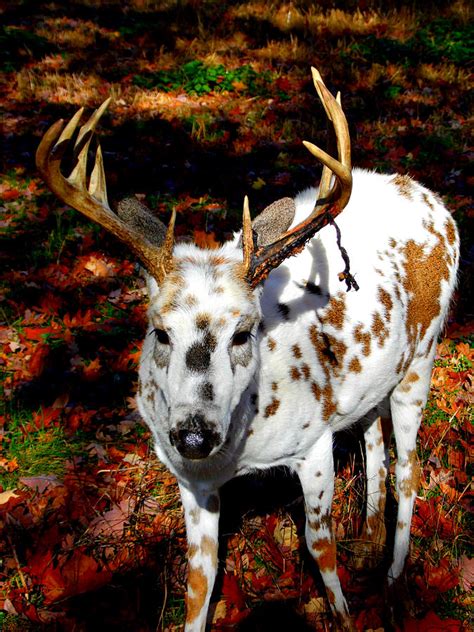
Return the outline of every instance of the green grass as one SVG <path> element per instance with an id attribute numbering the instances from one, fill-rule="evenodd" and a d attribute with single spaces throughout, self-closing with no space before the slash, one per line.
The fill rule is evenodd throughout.
<path id="1" fill-rule="evenodd" d="M 19 476 L 24 477 L 43 475 L 55 475 L 60 477 L 64 474 L 67 461 L 74 456 L 83 453 L 83 446 L 76 438 L 70 439 L 66 436 L 62 427 L 52 426 L 35 430 L 28 429 L 33 417 L 32 411 L 18 409 L 8 415 L 8 422 L 4 436 L 2 457 L 9 461 L 16 460 L 19 468 L 11 472 L 4 471 L 0 472 L 0 485 L 5 489 L 14 488 L 18 483 Z"/>
<path id="2" fill-rule="evenodd" d="M 243 91 L 253 96 L 265 96 L 269 94 L 269 86 L 271 82 L 271 73 L 256 73 L 250 65 L 246 64 L 234 69 L 226 69 L 222 64 L 216 65 L 206 65 L 198 60 L 192 60 L 172 70 L 166 70 L 133 76 L 133 82 L 136 86 L 147 89 L 158 89 L 166 92 L 182 90 L 191 95 L 204 95 L 212 92 L 216 93 L 225 92 Z"/>

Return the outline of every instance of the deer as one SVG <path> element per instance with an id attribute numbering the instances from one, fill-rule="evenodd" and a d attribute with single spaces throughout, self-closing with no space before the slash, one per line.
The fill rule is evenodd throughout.
<path id="1" fill-rule="evenodd" d="M 384 517 L 389 460 L 387 435 L 394 434 L 397 458 L 395 468 L 398 503 L 392 560 L 387 573 L 388 586 L 393 586 L 402 575 L 409 548 L 410 526 L 420 473 L 415 443 L 428 393 L 437 340 L 446 319 L 455 284 L 459 255 L 459 239 L 456 225 L 439 196 L 406 175 L 377 173 L 352 167 L 349 130 L 339 95 L 333 97 L 316 68 L 312 68 L 313 83 L 336 136 L 337 158 L 307 140 L 304 145 L 323 167 L 319 185 L 290 198 L 278 199 L 251 220 L 248 198 L 244 198 L 242 229 L 217 249 L 201 249 L 191 243 L 174 243 L 175 210 L 167 227 L 139 200 L 126 197 L 113 211 L 108 201 L 103 160 L 99 142 L 88 176 L 88 148 L 110 99 L 103 103 L 80 129 L 74 146 L 75 164 L 68 178 L 61 173 L 61 162 L 84 112 L 82 107 L 66 125 L 60 119 L 42 136 L 35 162 L 45 182 L 57 197 L 112 233 L 128 247 L 144 268 L 149 299 L 148 326 L 141 353 L 137 399 L 139 411 L 151 432 L 156 456 L 177 478 L 188 536 L 185 632 L 204 631 L 218 566 L 219 489 L 232 478 L 282 465 L 298 476 L 304 497 L 306 544 L 319 569 L 338 628 L 352 630 L 351 618 L 336 570 L 336 543 L 330 514 L 334 488 L 333 435 L 358 423 L 364 435 L 366 468 L 366 508 L 362 539 L 372 546 L 385 545 Z"/>

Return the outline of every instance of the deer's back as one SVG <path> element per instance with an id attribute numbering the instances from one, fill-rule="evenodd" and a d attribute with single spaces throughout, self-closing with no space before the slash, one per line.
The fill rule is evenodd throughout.
<path id="1" fill-rule="evenodd" d="M 254 416 L 247 447 L 257 461 L 262 446 L 275 445 L 275 450 L 265 448 L 265 459 L 282 462 L 311 445 L 328 423 L 336 430 L 350 425 L 383 400 L 406 376 L 417 357 L 426 359 L 433 353 L 436 339 L 445 317 L 456 278 L 458 239 L 455 223 L 437 196 L 406 176 L 387 176 L 355 170 L 351 201 L 337 220 L 341 235 L 341 246 L 347 251 L 351 272 L 360 289 L 347 292 L 345 282 L 338 277 L 345 266 L 337 241 L 335 228 L 327 225 L 301 254 L 288 260 L 271 274 L 265 285 L 262 298 L 263 319 L 260 342 L 261 364 L 254 396 Z M 296 224 L 313 209 L 316 191 L 310 190 L 297 196 Z M 290 424 L 294 432 L 285 431 Z"/>

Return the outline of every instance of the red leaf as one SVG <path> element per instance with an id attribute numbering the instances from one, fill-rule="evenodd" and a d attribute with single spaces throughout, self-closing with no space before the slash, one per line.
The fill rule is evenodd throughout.
<path id="1" fill-rule="evenodd" d="M 416 513 L 413 518 L 412 525 L 412 533 L 418 536 L 424 536 L 429 537 L 436 533 L 442 538 L 449 538 L 453 536 L 455 528 L 455 524 L 452 519 L 445 516 L 439 499 L 435 498 L 431 498 L 427 500 L 422 500 L 418 499 L 416 505 Z"/>
<path id="2" fill-rule="evenodd" d="M 27 327 L 23 328 L 23 335 L 26 339 L 30 340 L 43 341 L 43 337 L 48 334 L 58 333 L 56 329 L 50 326 L 51 327 Z"/>
<path id="3" fill-rule="evenodd" d="M 445 592 L 457 586 L 459 582 L 459 570 L 451 567 L 447 558 L 443 558 L 436 567 L 426 560 L 424 566 L 424 575 L 427 585 L 432 588 L 436 588 L 440 592 Z"/>
<path id="4" fill-rule="evenodd" d="M 40 344 L 35 346 L 34 350 L 31 356 L 28 369 L 31 376 L 36 377 L 40 375 L 43 371 L 46 359 L 49 354 L 50 350 L 49 346 L 46 344 Z"/>
<path id="5" fill-rule="evenodd" d="M 240 587 L 234 574 L 230 573 L 227 573 L 224 575 L 222 591 L 223 596 L 226 601 L 239 609 L 245 608 L 245 600 L 244 595 Z"/>
<path id="6" fill-rule="evenodd" d="M 404 621 L 403 632 L 462 632 L 463 626 L 460 621 L 452 619 L 441 619 L 431 610 L 424 618 L 419 620 L 412 618 Z"/>
<path id="7" fill-rule="evenodd" d="M 60 556 L 58 560 L 54 560 L 52 551 L 50 549 L 30 560 L 30 570 L 32 575 L 42 587 L 44 598 L 44 604 L 48 605 L 58 600 L 85 592 L 94 590 L 108 583 L 112 577 L 112 573 L 108 570 L 100 568 L 98 563 L 91 557 L 83 553 L 80 549 L 76 549 L 71 557 Z"/>

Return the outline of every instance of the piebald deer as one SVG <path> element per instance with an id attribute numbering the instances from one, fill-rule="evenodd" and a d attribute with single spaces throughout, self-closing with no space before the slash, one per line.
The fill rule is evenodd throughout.
<path id="1" fill-rule="evenodd" d="M 393 559 L 387 575 L 390 584 L 401 575 L 408 550 L 411 518 L 418 482 L 416 438 L 428 392 L 436 340 L 445 319 L 455 283 L 458 260 L 458 229 L 438 196 L 405 175 L 384 175 L 351 168 L 349 132 L 340 102 L 328 92 L 318 72 L 312 68 L 314 84 L 337 136 L 338 160 L 307 141 L 304 146 L 324 165 L 320 187 L 273 203 L 251 222 L 247 199 L 244 203 L 243 230 L 218 250 L 203 250 L 189 244 L 173 244 L 174 213 L 167 229 L 138 201 L 124 201 L 114 213 L 108 204 L 100 145 L 88 185 L 86 171 L 88 147 L 107 100 L 80 130 L 75 145 L 77 163 L 67 179 L 60 172 L 61 159 L 83 112 L 81 108 L 66 126 L 59 120 L 45 135 L 37 151 L 37 166 L 50 188 L 61 199 L 120 238 L 141 261 L 146 270 L 149 299 L 149 326 L 142 352 L 139 373 L 138 407 L 153 435 L 157 456 L 178 477 L 189 543 L 186 632 L 203 630 L 217 570 L 219 489 L 229 478 L 283 464 L 299 475 L 306 507 L 306 544 L 319 567 L 330 605 L 342 628 L 352 627 L 336 570 L 336 543 L 330 522 L 334 482 L 332 434 L 360 421 L 364 426 L 367 478 L 367 509 L 363 538 L 380 545 L 384 538 L 383 520 L 388 457 L 381 424 L 391 417 L 397 450 L 396 483 L 399 501 Z"/>

